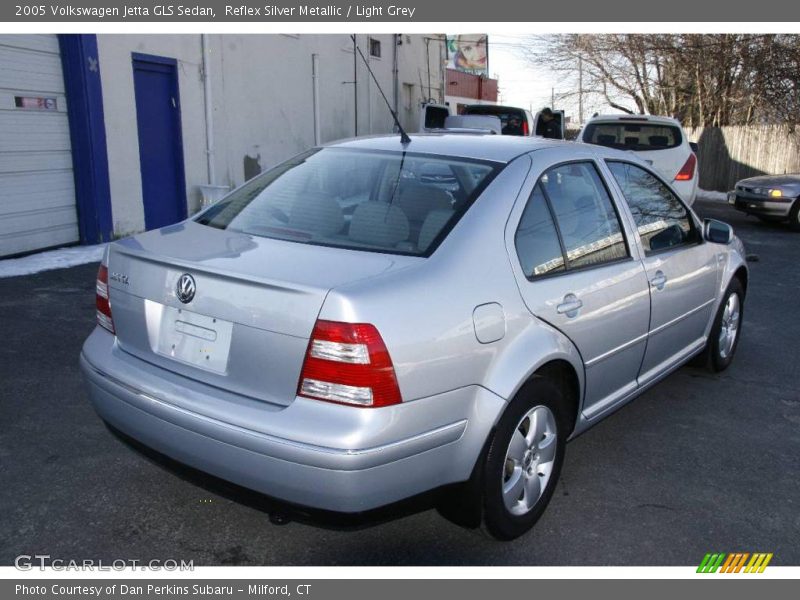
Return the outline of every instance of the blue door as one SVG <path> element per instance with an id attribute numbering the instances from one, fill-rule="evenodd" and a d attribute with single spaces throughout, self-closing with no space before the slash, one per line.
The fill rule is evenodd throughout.
<path id="1" fill-rule="evenodd" d="M 136 104 L 142 189 L 146 230 L 150 230 L 172 224 L 186 218 L 187 214 L 177 66 L 175 59 L 133 53 L 134 88 Z"/>

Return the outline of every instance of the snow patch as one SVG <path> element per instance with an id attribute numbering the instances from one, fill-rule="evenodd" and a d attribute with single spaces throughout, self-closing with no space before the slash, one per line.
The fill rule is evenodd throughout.
<path id="1" fill-rule="evenodd" d="M 71 267 L 88 263 L 101 261 L 105 250 L 106 244 L 90 246 L 82 246 L 56 249 L 42 252 L 19 258 L 0 260 L 0 278 L 28 275 L 44 271 Z"/>
<path id="2" fill-rule="evenodd" d="M 703 190 L 698 188 L 696 199 L 703 200 L 715 202 L 722 202 L 727 203 L 727 192 L 711 191 Z"/>

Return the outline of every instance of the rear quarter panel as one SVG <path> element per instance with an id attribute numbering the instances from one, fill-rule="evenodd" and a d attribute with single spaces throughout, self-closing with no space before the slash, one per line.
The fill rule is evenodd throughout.
<path id="1" fill-rule="evenodd" d="M 582 379 L 582 367 L 576 351 L 564 337 L 533 317 L 522 302 L 505 247 L 505 227 L 512 207 L 521 191 L 531 164 L 530 158 L 525 154 L 508 164 L 466 214 L 432 256 L 419 266 L 330 291 L 319 318 L 372 323 L 378 328 L 391 354 L 404 401 L 410 401 L 470 385 L 480 385 L 509 400 L 538 366 L 554 358 L 568 359 Z M 495 302 L 502 307 L 504 334 L 502 339 L 489 343 L 478 342 L 473 317 L 475 307 Z"/>

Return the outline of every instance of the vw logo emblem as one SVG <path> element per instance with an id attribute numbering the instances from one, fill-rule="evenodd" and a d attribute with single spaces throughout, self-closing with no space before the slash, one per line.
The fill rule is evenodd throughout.
<path id="1" fill-rule="evenodd" d="M 194 278 L 188 273 L 182 275 L 178 280 L 176 287 L 176 295 L 180 302 L 186 304 L 192 301 L 195 295 L 196 289 L 196 284 Z"/>

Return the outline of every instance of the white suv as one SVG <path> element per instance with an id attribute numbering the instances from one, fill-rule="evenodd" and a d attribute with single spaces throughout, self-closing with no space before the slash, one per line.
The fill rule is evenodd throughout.
<path id="1" fill-rule="evenodd" d="M 697 156 L 678 120 L 662 116 L 617 114 L 619 115 L 598 115 L 590 119 L 580 132 L 577 139 L 582 142 L 631 151 L 651 165 L 680 195 L 686 204 L 693 205 L 698 186 Z"/>

